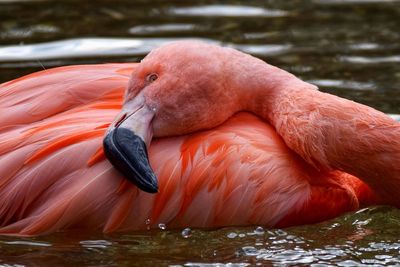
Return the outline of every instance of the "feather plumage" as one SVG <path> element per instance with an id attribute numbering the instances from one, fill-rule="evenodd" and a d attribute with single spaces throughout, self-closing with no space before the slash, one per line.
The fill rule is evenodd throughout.
<path id="1" fill-rule="evenodd" d="M 326 172 L 316 171 L 289 149 L 271 126 L 249 113 L 239 113 L 217 128 L 189 135 L 154 140 L 149 150 L 151 164 L 159 180 L 160 192 L 155 195 L 144 193 L 126 181 L 105 158 L 102 149 L 102 138 L 106 129 L 121 108 L 123 94 L 134 64 L 108 64 L 102 65 L 63 67 L 40 72 L 0 85 L 0 213 L 0 234 L 33 235 L 49 233 L 66 228 L 82 228 L 99 229 L 105 232 L 142 229 L 164 223 L 171 227 L 195 226 L 200 227 L 258 224 L 270 226 L 317 222 L 357 208 L 364 202 L 374 202 L 376 198 L 366 185 L 354 177 L 340 172 Z"/>

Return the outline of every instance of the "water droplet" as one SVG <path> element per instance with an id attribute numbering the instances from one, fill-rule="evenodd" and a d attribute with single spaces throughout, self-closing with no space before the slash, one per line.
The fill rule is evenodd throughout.
<path id="1" fill-rule="evenodd" d="M 354 225 L 361 226 L 367 225 L 371 222 L 371 218 L 368 219 L 363 221 L 361 220 L 356 219 L 352 224 Z"/>
<path id="2" fill-rule="evenodd" d="M 242 247 L 242 252 L 243 250 L 244 255 L 249 256 L 257 256 L 258 254 L 258 250 L 255 248 L 251 246 L 244 246 L 246 247 Z"/>
<path id="3" fill-rule="evenodd" d="M 159 229 L 164 230 L 166 229 L 166 225 L 163 223 L 159 223 L 158 225 Z"/>
<path id="4" fill-rule="evenodd" d="M 286 236 L 287 234 L 284 230 L 278 229 L 274 232 L 279 236 Z"/>
<path id="5" fill-rule="evenodd" d="M 145 220 L 146 228 L 148 230 L 150 230 L 151 226 L 150 227 L 151 221 L 151 219 L 149 218 Z"/>
<path id="6" fill-rule="evenodd" d="M 181 233 L 184 238 L 188 238 L 191 237 L 192 233 L 192 230 L 190 228 L 186 228 L 184 229 L 183 229 Z"/>
<path id="7" fill-rule="evenodd" d="M 263 228 L 264 227 L 259 226 L 255 229 L 254 233 L 257 235 L 263 235 L 265 232 Z"/>
<path id="8" fill-rule="evenodd" d="M 232 232 L 228 234 L 227 237 L 232 239 L 237 237 L 237 234 L 233 232 Z"/>

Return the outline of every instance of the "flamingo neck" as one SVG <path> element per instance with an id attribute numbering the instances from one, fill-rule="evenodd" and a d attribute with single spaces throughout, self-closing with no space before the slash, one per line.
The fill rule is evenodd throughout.
<path id="1" fill-rule="evenodd" d="M 364 105 L 329 94 L 318 91 L 316 87 L 300 80 L 287 72 L 268 65 L 264 67 L 264 78 L 257 80 L 259 84 L 251 84 L 251 89 L 245 90 L 244 97 L 247 109 L 261 117 L 273 125 L 286 144 L 306 161 L 317 169 L 328 170 L 340 170 L 358 177 L 368 184 L 373 190 L 384 198 L 390 203 L 400 206 L 400 201 L 397 197 L 400 193 L 400 124 L 383 113 Z"/>

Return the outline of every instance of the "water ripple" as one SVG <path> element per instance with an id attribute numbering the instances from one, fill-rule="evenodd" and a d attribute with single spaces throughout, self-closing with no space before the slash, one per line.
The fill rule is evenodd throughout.
<path id="1" fill-rule="evenodd" d="M 174 41 L 183 40 L 200 40 L 210 43 L 219 44 L 235 48 L 244 52 L 257 56 L 271 56 L 280 55 L 291 51 L 292 46 L 275 44 L 257 45 L 256 44 L 250 45 L 227 43 L 221 43 L 212 39 L 190 38 L 143 38 L 139 39 L 133 38 L 81 38 L 77 39 L 70 39 L 36 44 L 22 45 L 0 46 L 0 62 L 10 62 L 40 60 L 49 60 L 67 58 L 75 58 L 105 56 L 141 56 L 145 55 L 155 48 Z"/>
<path id="2" fill-rule="evenodd" d="M 9 38 L 26 38 L 35 36 L 37 34 L 47 34 L 56 33 L 60 31 L 61 30 L 57 27 L 53 25 L 39 24 L 35 25 L 33 25 L 28 27 L 18 28 L 14 28 L 10 29 L 0 32 L 0 38 L 6 39 Z"/>
<path id="3" fill-rule="evenodd" d="M 359 64 L 372 64 L 391 63 L 396 63 L 400 62 L 400 55 L 395 55 L 391 56 L 373 57 L 351 56 L 342 56 L 338 59 L 343 62 Z"/>
<path id="4" fill-rule="evenodd" d="M 14 241 L 2 241 L 2 243 L 10 245 L 21 245 L 31 247 L 31 246 L 36 247 L 48 247 L 53 246 L 49 243 L 45 242 L 39 242 L 31 240 L 18 240 Z"/>
<path id="5" fill-rule="evenodd" d="M 376 43 L 356 43 L 358 44 L 353 44 L 349 45 L 349 48 L 352 50 L 357 51 L 361 50 L 365 51 L 376 50 L 381 47 L 381 45 Z"/>
<path id="6" fill-rule="evenodd" d="M 174 33 L 187 32 L 191 32 L 196 29 L 196 25 L 194 24 L 181 24 L 175 23 L 177 24 L 173 24 L 151 25 L 140 25 L 130 28 L 129 31 L 130 34 L 151 34 L 158 33 L 156 34 L 165 33 Z"/>
<path id="7" fill-rule="evenodd" d="M 82 247 L 89 248 L 106 248 L 112 246 L 113 244 L 112 242 L 105 240 L 84 240 L 79 242 L 80 243 Z"/>
<path id="8" fill-rule="evenodd" d="M 263 45 L 254 45 L 256 44 L 249 45 L 235 44 L 231 44 L 227 46 L 229 46 L 242 51 L 243 52 L 251 54 L 257 56 L 263 56 L 270 55 L 268 56 L 276 55 L 280 55 L 286 53 L 287 53 L 291 50 L 292 46 L 290 45 L 269 44 Z"/>
<path id="9" fill-rule="evenodd" d="M 331 5 L 332 4 L 339 5 L 343 5 L 362 4 L 374 4 L 391 3 L 395 3 L 400 2 L 400 0 L 313 0 L 312 2 L 319 4 L 327 4 Z"/>
<path id="10" fill-rule="evenodd" d="M 338 80 L 322 79 L 318 79 L 314 80 L 309 80 L 308 82 L 313 84 L 317 86 L 323 87 L 334 88 L 343 89 L 362 90 L 366 90 L 371 91 L 376 90 L 376 85 L 372 83 L 359 82 L 353 81 Z"/>
<path id="11" fill-rule="evenodd" d="M 150 38 L 146 39 L 112 38 L 78 38 L 37 44 L 23 45 L 13 45 L 0 47 L 0 62 L 15 61 L 44 60 L 51 59 L 64 58 L 93 57 L 97 56 L 144 55 L 148 53 L 153 49 L 167 43 L 178 40 L 182 40 L 179 38 Z M 215 42 L 208 39 L 196 39 L 211 42 Z"/>
<path id="12" fill-rule="evenodd" d="M 170 8 L 168 12 L 169 14 L 181 16 L 199 16 L 230 17 L 283 17 L 289 14 L 285 11 L 281 10 L 274 10 L 258 7 L 247 6 L 241 5 L 203 5 L 205 6 L 185 7 L 178 7 Z"/>
<path id="13" fill-rule="evenodd" d="M 250 266 L 250 264 L 248 263 L 200 263 L 191 262 L 184 264 L 183 266 L 188 267 L 243 267 Z M 182 266 L 182 265 L 170 265 L 170 267 L 174 266 L 175 267 Z"/>

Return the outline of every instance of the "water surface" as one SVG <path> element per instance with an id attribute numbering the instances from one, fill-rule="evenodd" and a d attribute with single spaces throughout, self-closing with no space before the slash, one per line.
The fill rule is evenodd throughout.
<path id="1" fill-rule="evenodd" d="M 261 266 L 269 265 L 284 266 L 353 266 L 360 265 L 365 266 L 400 265 L 400 213 L 396 209 L 388 207 L 371 207 L 321 224 L 283 229 L 265 229 L 261 227 L 242 227 L 208 230 L 192 229 L 190 233 L 182 231 L 164 229 L 126 234 L 118 233 L 110 235 L 90 234 L 79 231 L 70 231 L 37 238 L 24 238 L 2 237 L 0 241 L 1 257 L 0 266 L 15 266 L 19 265 L 36 266 L 166 266 Z"/>

